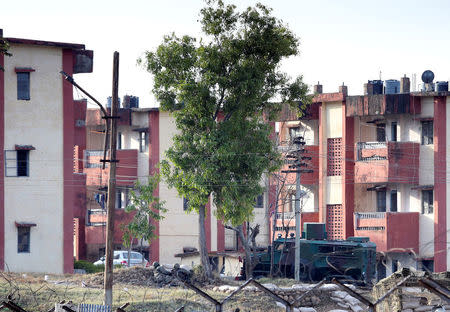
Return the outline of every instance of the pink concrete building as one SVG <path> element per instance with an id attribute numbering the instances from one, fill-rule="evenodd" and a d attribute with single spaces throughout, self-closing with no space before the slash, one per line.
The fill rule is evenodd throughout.
<path id="1" fill-rule="evenodd" d="M 381 81 L 371 81 L 365 86 L 366 94 L 361 96 L 348 96 L 346 86 L 341 86 L 336 93 L 321 93 L 321 86 L 315 86 L 314 102 L 304 117 L 299 120 L 286 109 L 277 127 L 279 140 L 285 146 L 294 136 L 303 135 L 306 142 L 305 150 L 313 158 L 307 166 L 315 171 L 302 176 L 302 204 L 306 219 L 311 220 L 311 213 L 317 213 L 316 221 L 326 223 L 328 239 L 344 239 L 350 236 L 367 236 L 376 243 L 380 261 L 378 266 L 379 276 L 388 274 L 400 267 L 424 268 L 440 272 L 450 269 L 450 260 L 448 247 L 450 218 L 448 196 L 450 189 L 446 179 L 448 175 L 446 161 L 450 144 L 448 133 L 450 94 L 445 87 L 438 91 L 409 92 L 409 78 L 403 77 L 400 82 L 385 81 L 385 87 Z M 292 173 L 285 189 L 292 194 L 295 190 L 295 177 Z M 293 202 L 288 200 L 281 206 L 286 211 L 293 211 Z M 392 90 L 392 82 L 397 87 Z M 295 221 L 289 226 L 295 227 Z"/>

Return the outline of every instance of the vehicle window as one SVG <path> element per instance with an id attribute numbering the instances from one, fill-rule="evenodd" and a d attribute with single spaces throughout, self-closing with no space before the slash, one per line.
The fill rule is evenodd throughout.
<path id="1" fill-rule="evenodd" d="M 318 246 L 318 252 L 321 253 L 332 253 L 333 251 L 333 246 L 321 245 L 322 246 Z"/>
<path id="2" fill-rule="evenodd" d="M 120 259 L 120 253 L 117 253 L 116 255 L 115 253 L 113 259 Z"/>
<path id="3" fill-rule="evenodd" d="M 352 248 L 345 246 L 335 246 L 335 251 L 341 254 L 345 254 L 349 255 L 353 254 L 352 249 Z"/>
<path id="4" fill-rule="evenodd" d="M 136 253 L 132 253 L 132 259 L 142 259 L 140 254 Z"/>

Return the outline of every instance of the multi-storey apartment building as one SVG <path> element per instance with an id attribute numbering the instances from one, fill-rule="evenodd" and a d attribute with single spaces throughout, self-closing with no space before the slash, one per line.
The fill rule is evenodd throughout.
<path id="1" fill-rule="evenodd" d="M 74 153 L 82 143 L 78 140 L 84 136 L 84 119 L 85 101 L 74 101 L 72 85 L 61 76 L 60 71 L 72 74 L 92 72 L 93 52 L 85 49 L 85 45 L 77 44 L 14 38 L 5 38 L 9 43 L 11 56 L 0 55 L 0 64 L 4 69 L 0 74 L 0 150 L 2 154 L 0 158 L 0 270 L 39 272 L 68 273 L 73 271 L 73 214 L 84 208 L 82 200 L 85 187 L 84 176 L 79 174 L 73 159 Z"/>
<path id="2" fill-rule="evenodd" d="M 165 156 L 165 151 L 172 145 L 172 137 L 177 131 L 174 119 L 169 113 L 161 111 L 157 108 L 140 108 L 136 97 L 124 96 L 119 112 L 118 145 L 117 157 L 119 161 L 117 172 L 116 217 L 114 244 L 117 249 L 123 249 L 121 225 L 131 220 L 131 215 L 124 211 L 128 200 L 128 193 L 136 180 L 145 183 L 150 175 L 158 172 L 158 164 Z M 104 254 L 106 234 L 106 188 L 109 168 L 103 170 L 99 161 L 103 156 L 104 136 L 104 124 L 99 109 L 88 109 L 86 119 L 86 149 L 84 153 L 84 171 L 87 180 L 86 213 L 78 217 L 79 230 L 76 236 L 76 244 L 79 248 L 78 257 L 92 260 Z M 165 204 L 166 212 L 163 219 L 155 223 L 157 236 L 148 247 L 145 242 L 143 252 L 150 261 L 159 261 L 163 263 L 199 263 L 198 253 L 185 251 L 192 251 L 192 247 L 198 249 L 198 215 L 194 213 L 187 213 L 187 201 L 178 195 L 176 189 L 169 189 L 162 179 L 155 193 Z M 211 203 L 207 205 L 206 228 L 206 239 L 211 258 L 218 258 L 224 256 L 226 251 L 238 250 L 239 246 L 235 233 L 225 228 L 221 221 L 217 220 L 214 213 L 215 208 Z M 267 194 L 258 198 L 255 205 L 255 217 L 251 224 L 260 223 L 260 233 L 256 239 L 262 245 L 267 245 L 269 241 L 269 199 Z"/>
<path id="3" fill-rule="evenodd" d="M 448 187 L 447 155 L 450 142 L 447 135 L 450 94 L 442 82 L 435 91 L 410 92 L 410 83 L 406 76 L 399 81 L 386 80 L 384 88 L 382 81 L 370 81 L 365 86 L 365 94 L 361 96 L 348 96 L 346 86 L 339 87 L 339 92 L 323 94 L 321 85 L 315 86 L 314 103 L 310 106 L 306 115 L 299 120 L 287 113 L 280 124 L 279 137 L 285 140 L 300 134 L 306 138 L 306 149 L 313 159 L 310 165 L 315 174 L 305 175 L 306 182 L 302 186 L 306 200 L 303 211 L 318 210 L 318 222 L 326 222 L 328 239 L 344 239 L 350 236 L 367 236 L 376 243 L 380 261 L 378 268 L 380 277 L 390 273 L 400 267 L 424 268 L 436 271 L 447 271 L 450 266 L 448 247 L 449 236 Z M 429 83 L 425 90 L 434 90 Z M 292 176 L 291 185 L 295 181 Z"/>

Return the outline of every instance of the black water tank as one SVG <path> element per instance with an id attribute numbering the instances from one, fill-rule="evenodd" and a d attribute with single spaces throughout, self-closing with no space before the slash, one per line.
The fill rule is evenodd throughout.
<path id="1" fill-rule="evenodd" d="M 446 81 L 437 81 L 436 84 L 435 90 L 438 92 L 448 92 L 448 82 Z"/>
<path id="2" fill-rule="evenodd" d="M 367 86 L 367 91 L 368 95 L 372 95 L 381 94 L 383 93 L 383 81 L 381 80 L 369 80 Z"/>

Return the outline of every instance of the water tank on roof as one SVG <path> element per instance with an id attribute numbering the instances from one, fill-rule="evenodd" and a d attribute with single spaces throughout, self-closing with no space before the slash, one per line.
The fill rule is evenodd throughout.
<path id="1" fill-rule="evenodd" d="M 437 92 L 448 92 L 448 82 L 446 81 L 437 81 L 436 84 L 436 88 L 435 88 Z"/>
<path id="2" fill-rule="evenodd" d="M 139 98 L 135 96 L 127 95 L 126 94 L 123 98 L 123 108 L 138 108 L 139 106 Z"/>
<path id="3" fill-rule="evenodd" d="M 381 80 L 369 80 L 367 84 L 365 85 L 366 91 L 365 89 L 365 94 L 370 95 L 382 94 L 383 92 L 383 81 Z"/>
<path id="4" fill-rule="evenodd" d="M 400 81 L 392 79 L 385 81 L 385 94 L 396 94 L 400 92 Z"/>

